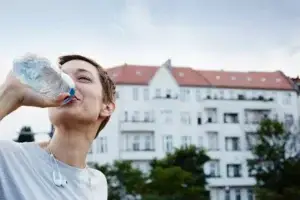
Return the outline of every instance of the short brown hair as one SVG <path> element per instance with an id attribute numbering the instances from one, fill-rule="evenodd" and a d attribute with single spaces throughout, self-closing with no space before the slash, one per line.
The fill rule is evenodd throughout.
<path id="1" fill-rule="evenodd" d="M 115 101 L 116 89 L 115 84 L 104 69 L 103 67 L 98 64 L 98 63 L 91 59 L 81 55 L 74 54 L 72 55 L 66 55 L 59 57 L 58 63 L 60 67 L 64 64 L 68 62 L 73 60 L 77 60 L 84 61 L 94 66 L 98 70 L 100 81 L 102 85 L 103 91 L 103 102 L 106 103 L 114 103 Z M 96 134 L 96 138 L 101 130 L 105 127 L 108 122 L 110 118 L 111 117 L 106 117 L 100 125 Z"/>

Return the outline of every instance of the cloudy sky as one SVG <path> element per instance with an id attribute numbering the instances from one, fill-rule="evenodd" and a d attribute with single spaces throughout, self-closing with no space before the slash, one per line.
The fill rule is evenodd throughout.
<path id="1" fill-rule="evenodd" d="M 43 1 L 31 0 L 23 1 L 12 0 L 1 2 L 0 10 L 0 64 L 1 68 L 0 81 L 4 79 L 5 75 L 11 67 L 11 63 L 14 58 L 28 52 L 38 53 L 55 61 L 57 56 L 67 53 L 82 53 L 95 59 L 107 67 L 124 63 L 141 64 L 160 64 L 170 57 L 174 65 L 187 66 L 204 69 L 217 69 L 247 71 L 268 71 L 281 70 L 290 76 L 296 76 L 300 74 L 300 5 L 300 1 L 296 0 L 197 0 L 91 0 L 84 1 L 74 0 L 57 1 L 59 0 Z M 31 125 L 34 131 L 44 132 L 50 129 L 46 110 L 27 108 L 22 108 L 3 120 L 0 125 L 0 138 L 8 139 L 15 136 L 16 131 L 23 125 Z"/>

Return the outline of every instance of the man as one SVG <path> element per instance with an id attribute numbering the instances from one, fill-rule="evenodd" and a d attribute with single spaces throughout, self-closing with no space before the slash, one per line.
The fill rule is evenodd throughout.
<path id="1" fill-rule="evenodd" d="M 85 162 L 87 154 L 93 141 L 97 136 L 100 131 L 104 128 L 115 108 L 115 86 L 113 82 L 101 66 L 91 59 L 78 55 L 68 55 L 60 58 L 59 62 L 60 68 L 74 80 L 76 87 L 75 97 L 71 102 L 66 105 L 60 106 L 68 94 L 61 94 L 55 101 L 44 98 L 29 88 L 21 84 L 13 75 L 9 74 L 6 80 L 0 87 L 0 118 L 1 120 L 12 112 L 22 106 L 31 106 L 44 108 L 49 107 L 49 119 L 56 129 L 53 137 L 49 143 L 42 144 L 30 143 L 16 143 L 12 141 L 0 141 L 0 199 L 9 200 L 32 200 L 39 199 L 48 200 L 52 199 L 61 200 L 81 200 L 88 199 L 107 200 L 107 184 L 105 176 L 99 171 L 88 168 Z"/>

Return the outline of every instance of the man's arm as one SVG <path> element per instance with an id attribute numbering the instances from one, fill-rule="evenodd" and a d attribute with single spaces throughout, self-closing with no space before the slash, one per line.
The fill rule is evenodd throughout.
<path id="1" fill-rule="evenodd" d="M 16 92 L 11 90 L 13 89 L 11 89 L 4 84 L 3 83 L 0 87 L 0 121 L 4 118 L 9 114 L 16 110 L 19 106 L 17 102 L 18 102 L 18 99 L 15 97 L 17 96 L 13 94 Z"/>

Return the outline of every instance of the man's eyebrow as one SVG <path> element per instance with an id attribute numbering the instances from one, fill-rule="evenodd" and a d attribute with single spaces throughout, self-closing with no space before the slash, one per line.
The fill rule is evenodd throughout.
<path id="1" fill-rule="evenodd" d="M 89 71 L 85 69 L 80 68 L 75 71 L 78 73 L 83 72 L 88 73 L 92 73 L 90 72 Z"/>
<path id="2" fill-rule="evenodd" d="M 87 70 L 82 68 L 79 68 L 74 71 L 76 73 L 74 74 L 83 73 L 87 73 L 92 75 L 92 73 L 91 72 Z M 61 69 L 64 73 L 68 73 L 66 72 L 68 71 L 62 68 Z"/>

